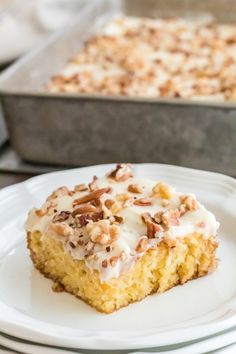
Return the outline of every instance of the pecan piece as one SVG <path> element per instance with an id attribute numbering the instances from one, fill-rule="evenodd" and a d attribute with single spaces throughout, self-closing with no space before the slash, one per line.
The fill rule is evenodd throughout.
<path id="1" fill-rule="evenodd" d="M 118 182 L 126 181 L 128 178 L 132 177 L 132 173 L 131 166 L 130 164 L 120 163 L 122 164 L 117 164 L 115 169 L 109 173 L 107 177 L 113 179 Z"/>
<path id="2" fill-rule="evenodd" d="M 194 196 L 188 195 L 182 195 L 184 196 L 180 196 L 181 205 L 184 207 L 185 207 L 186 211 L 193 211 L 197 210 L 198 207 L 196 198 Z"/>
<path id="3" fill-rule="evenodd" d="M 46 215 L 47 213 L 47 209 L 35 209 L 35 213 L 38 217 L 42 217 Z"/>
<path id="4" fill-rule="evenodd" d="M 171 226 L 178 226 L 180 223 L 180 213 L 178 209 L 170 209 L 168 210 L 159 212 L 154 215 L 154 218 L 156 222 L 163 225 L 163 227 L 168 228 Z"/>
<path id="5" fill-rule="evenodd" d="M 98 189 L 98 187 L 96 183 L 96 182 L 98 178 L 97 176 L 93 176 L 93 181 L 88 184 L 89 188 L 91 192 L 96 191 L 94 190 Z"/>
<path id="6" fill-rule="evenodd" d="M 109 220 L 100 220 L 100 221 L 92 223 L 88 223 L 86 227 L 86 230 L 92 242 L 97 243 L 103 245 L 108 245 L 115 241 L 119 236 L 120 230 L 118 226 L 114 225 L 110 225 L 110 224 Z"/>
<path id="7" fill-rule="evenodd" d="M 138 198 L 140 199 L 136 199 L 134 202 L 135 205 L 140 206 L 151 206 L 152 204 L 152 200 L 149 198 Z"/>
<path id="8" fill-rule="evenodd" d="M 120 204 L 121 203 L 119 203 L 116 201 L 111 199 L 107 199 L 106 201 L 105 199 L 105 205 L 110 211 L 113 215 L 119 212 L 122 208 Z"/>
<path id="9" fill-rule="evenodd" d="M 108 264 L 107 258 L 106 260 L 105 258 L 102 262 L 102 267 L 107 268 Z"/>
<path id="10" fill-rule="evenodd" d="M 147 226 L 147 237 L 150 238 L 154 238 L 156 237 L 156 233 L 163 231 L 164 231 L 163 227 L 159 224 L 155 222 L 155 220 L 151 217 L 150 213 L 145 213 L 141 215 L 142 219 L 145 223 Z"/>
<path id="11" fill-rule="evenodd" d="M 130 184 L 128 187 L 128 191 L 132 193 L 138 194 L 142 193 L 142 188 L 137 184 Z"/>
<path id="12" fill-rule="evenodd" d="M 113 268 L 115 266 L 119 258 L 120 257 L 114 256 L 110 258 L 110 264 Z"/>
<path id="13" fill-rule="evenodd" d="M 79 214 L 83 214 L 92 212 L 96 212 L 99 210 L 96 207 L 90 204 L 88 204 L 77 208 L 72 212 L 72 216 L 74 217 Z"/>
<path id="14" fill-rule="evenodd" d="M 148 238 L 144 237 L 140 239 L 137 246 L 136 247 L 136 252 L 141 253 L 146 251 L 147 250 Z"/>
<path id="15" fill-rule="evenodd" d="M 76 185 L 74 188 L 75 193 L 76 192 L 80 192 L 87 191 L 89 189 L 87 185 L 85 184 L 78 184 L 80 185 Z"/>
<path id="16" fill-rule="evenodd" d="M 124 217 L 123 217 L 119 215 L 115 215 L 113 216 L 114 218 L 114 222 L 120 224 L 124 223 Z"/>
<path id="17" fill-rule="evenodd" d="M 131 206 L 133 204 L 134 198 L 128 193 L 121 193 L 116 195 L 116 199 L 121 203 L 123 208 Z"/>
<path id="18" fill-rule="evenodd" d="M 75 218 L 77 226 L 80 227 L 86 226 L 90 221 L 96 222 L 103 219 L 103 211 L 99 212 L 96 212 L 88 214 L 86 214 L 76 215 Z"/>
<path id="19" fill-rule="evenodd" d="M 168 185 L 162 182 L 160 182 L 154 186 L 152 190 L 153 194 L 154 197 L 164 199 L 171 199 L 172 195 L 172 188 Z"/>
<path id="20" fill-rule="evenodd" d="M 82 204 L 99 199 L 102 195 L 106 193 L 110 193 L 111 189 L 109 188 L 100 188 L 102 189 L 98 189 L 90 193 L 85 195 L 80 198 L 75 199 L 73 205 L 78 205 Z"/>
<path id="21" fill-rule="evenodd" d="M 62 222 L 68 220 L 71 214 L 71 212 L 67 211 L 62 211 L 58 214 L 54 215 L 53 219 L 51 220 L 54 222 Z"/>

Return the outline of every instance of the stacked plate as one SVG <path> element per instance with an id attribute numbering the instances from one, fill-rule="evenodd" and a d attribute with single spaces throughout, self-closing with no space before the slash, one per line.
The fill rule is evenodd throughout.
<path id="1" fill-rule="evenodd" d="M 39 205 L 53 189 L 66 184 L 72 187 L 76 184 L 90 181 L 93 175 L 102 175 L 113 166 L 103 165 L 57 172 L 37 177 L 20 184 L 0 190 L 0 333 L 0 345 L 13 351 L 32 354 L 51 353 L 105 353 L 147 353 L 151 352 L 181 354 L 222 353 L 236 353 L 236 330 L 236 181 L 232 178 L 214 173 L 158 164 L 140 164 L 134 166 L 136 175 L 164 181 L 184 192 L 192 192 L 214 213 L 221 224 L 219 237 L 221 243 L 217 254 L 220 260 L 218 270 L 213 274 L 177 287 L 163 294 L 150 296 L 144 300 L 110 315 L 100 314 L 82 302 L 65 293 L 54 294 L 51 290 L 51 282 L 43 277 L 34 270 L 27 252 L 23 225 L 28 210 L 34 205 Z"/>

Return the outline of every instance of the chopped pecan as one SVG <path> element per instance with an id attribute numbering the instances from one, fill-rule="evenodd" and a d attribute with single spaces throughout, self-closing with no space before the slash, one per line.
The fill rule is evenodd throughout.
<path id="1" fill-rule="evenodd" d="M 75 218 L 77 226 L 80 227 L 86 226 L 90 221 L 96 222 L 103 219 L 103 211 L 99 212 L 98 212 L 86 214 L 76 215 Z"/>
<path id="2" fill-rule="evenodd" d="M 91 192 L 96 191 L 94 190 L 98 189 L 98 187 L 96 183 L 96 182 L 98 178 L 97 176 L 93 176 L 93 181 L 88 184 L 89 188 Z"/>
<path id="3" fill-rule="evenodd" d="M 134 200 L 133 196 L 128 193 L 121 193 L 116 195 L 116 199 L 121 203 L 123 208 L 128 207 L 132 205 Z"/>
<path id="4" fill-rule="evenodd" d="M 152 190 L 153 194 L 153 196 L 158 198 L 165 199 L 171 199 L 173 192 L 172 193 L 172 188 L 168 185 L 162 182 L 160 182 L 154 186 Z"/>
<path id="5" fill-rule="evenodd" d="M 111 199 L 107 199 L 106 201 L 105 199 L 105 205 L 110 211 L 113 215 L 117 213 L 122 209 L 121 204 L 116 201 Z"/>
<path id="6" fill-rule="evenodd" d="M 141 215 L 142 219 L 145 223 L 147 226 L 147 237 L 150 238 L 154 238 L 156 237 L 156 233 L 158 233 L 164 230 L 162 226 L 160 224 L 156 223 L 154 219 L 151 217 L 150 213 L 145 213 Z"/>
<path id="7" fill-rule="evenodd" d="M 89 189 L 87 185 L 85 184 L 78 184 L 80 185 L 76 185 L 74 188 L 75 193 L 76 192 L 80 192 L 87 191 Z"/>
<path id="8" fill-rule="evenodd" d="M 47 209 L 35 209 L 35 213 L 38 217 L 42 217 L 46 215 L 47 213 Z"/>
<path id="9" fill-rule="evenodd" d="M 54 215 L 53 219 L 51 220 L 54 222 L 62 222 L 68 220 L 71 214 L 71 212 L 67 211 L 62 211 L 58 214 Z"/>
<path id="10" fill-rule="evenodd" d="M 151 206 L 152 204 L 152 200 L 149 198 L 138 198 L 140 199 L 136 199 L 134 202 L 135 205 L 142 206 Z"/>
<path id="11" fill-rule="evenodd" d="M 198 207 L 196 198 L 194 196 L 188 195 L 182 195 L 184 196 L 180 196 L 181 205 L 183 205 L 186 209 L 186 211 L 193 211 L 197 210 Z"/>
<path id="12" fill-rule="evenodd" d="M 142 237 L 139 241 L 137 246 L 136 247 L 136 252 L 141 253 L 146 251 L 147 249 L 148 242 L 148 238 L 146 237 Z"/>
<path id="13" fill-rule="evenodd" d="M 88 202 L 93 201 L 100 198 L 103 194 L 108 193 L 110 193 L 110 188 L 102 188 L 94 191 L 79 198 L 75 199 L 73 205 L 78 205 L 83 204 Z"/>
<path id="14" fill-rule="evenodd" d="M 124 217 L 123 217 L 119 215 L 115 215 L 113 216 L 114 218 L 114 222 L 118 223 L 119 224 L 125 223 L 124 222 Z"/>
<path id="15" fill-rule="evenodd" d="M 73 229 L 65 222 L 55 222 L 57 223 L 52 223 L 51 226 L 52 230 L 58 234 L 62 236 L 69 236 L 73 234 Z"/>
<path id="16" fill-rule="evenodd" d="M 120 230 L 118 226 L 114 225 L 110 225 L 110 224 L 109 220 L 100 220 L 100 221 L 92 223 L 88 223 L 86 227 L 86 230 L 92 242 L 97 243 L 103 245 L 108 245 L 115 241 L 119 236 Z"/>
<path id="17" fill-rule="evenodd" d="M 138 194 L 142 193 L 142 188 L 137 184 L 130 184 L 128 187 L 128 191 L 132 193 Z"/>
<path id="18" fill-rule="evenodd" d="M 117 164 L 115 169 L 109 173 L 107 177 L 113 179 L 118 182 L 126 181 L 128 178 L 132 177 L 132 173 L 131 166 L 130 164 L 120 163 L 122 164 Z"/>
<path id="19" fill-rule="evenodd" d="M 171 226 L 178 226 L 180 223 L 180 213 L 178 209 L 170 209 L 168 210 L 159 212 L 154 215 L 154 218 L 157 223 L 160 224 L 166 228 L 168 228 Z"/>
<path id="20" fill-rule="evenodd" d="M 114 256 L 110 258 L 110 264 L 113 268 L 115 266 L 119 258 L 120 257 Z"/>
<path id="21" fill-rule="evenodd" d="M 106 260 L 105 258 L 102 262 L 102 267 L 107 268 L 108 264 L 107 258 Z"/>
<path id="22" fill-rule="evenodd" d="M 74 217 L 79 214 L 83 214 L 92 212 L 96 212 L 99 210 L 96 207 L 90 204 L 86 204 L 86 205 L 76 208 L 72 213 L 73 218 Z"/>

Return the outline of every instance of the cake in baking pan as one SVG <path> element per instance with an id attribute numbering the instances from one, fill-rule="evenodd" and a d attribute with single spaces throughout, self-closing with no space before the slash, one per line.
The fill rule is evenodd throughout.
<path id="1" fill-rule="evenodd" d="M 57 92 L 85 94 L 119 95 L 124 96 L 158 98 L 162 97 L 169 98 L 179 98 L 191 100 L 204 100 L 219 101 L 236 100 L 236 24 L 218 24 L 212 19 L 204 17 L 200 19 L 173 18 L 165 19 L 155 18 L 116 17 L 107 23 L 83 45 L 78 54 L 72 58 L 62 72 L 52 78 L 47 87 L 48 92 Z"/>

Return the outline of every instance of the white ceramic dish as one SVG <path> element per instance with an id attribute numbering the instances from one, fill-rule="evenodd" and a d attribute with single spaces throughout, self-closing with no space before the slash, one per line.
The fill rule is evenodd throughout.
<path id="1" fill-rule="evenodd" d="M 235 338 L 236 334 L 236 329 L 223 334 L 215 336 L 212 338 L 201 341 L 195 342 L 183 347 L 175 345 L 170 347 L 166 347 L 152 348 L 150 353 L 159 354 L 157 353 L 174 354 L 219 354 L 224 353 L 231 354 L 235 354 L 236 350 Z M 0 353 L 3 354 L 1 349 L 1 345 L 11 350 L 26 354 L 70 354 L 74 353 L 81 354 L 97 354 L 97 351 L 78 350 L 72 349 L 53 347 L 48 347 L 37 345 L 36 343 L 24 342 L 12 337 L 7 336 L 7 337 L 0 334 Z M 105 352 L 108 354 L 149 354 L 150 351 L 146 352 L 145 350 L 136 352 L 119 351 Z M 9 352 L 5 353 L 4 354 L 9 354 Z"/>
<path id="2" fill-rule="evenodd" d="M 45 279 L 33 268 L 26 249 L 23 225 L 28 209 L 35 205 L 39 205 L 52 190 L 61 185 L 73 186 L 84 181 L 88 182 L 94 174 L 102 175 L 112 168 L 112 165 L 103 165 L 52 173 L 40 176 L 0 191 L 0 223 L 1 227 L 0 242 L 0 331 L 36 342 L 60 346 L 88 349 L 126 349 L 155 347 L 174 344 L 201 338 L 236 325 L 236 208 L 236 180 L 223 175 L 173 166 L 154 164 L 140 164 L 134 166 L 136 175 L 165 181 L 185 192 L 194 192 L 203 203 L 213 212 L 221 223 L 220 232 L 220 246 L 218 255 L 221 260 L 218 270 L 212 275 L 190 282 L 183 286 L 179 286 L 163 294 L 150 296 L 141 302 L 129 306 L 111 315 L 100 314 L 82 302 L 67 294 L 56 294 L 51 291 L 51 282 Z"/>

